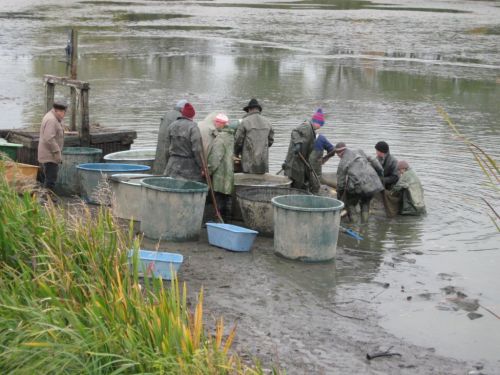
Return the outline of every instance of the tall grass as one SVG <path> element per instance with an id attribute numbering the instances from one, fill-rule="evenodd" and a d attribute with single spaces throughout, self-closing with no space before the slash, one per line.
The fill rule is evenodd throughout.
<path id="1" fill-rule="evenodd" d="M 192 312 L 188 307 L 186 288 L 175 280 L 166 288 L 159 279 L 146 280 L 142 285 L 138 277 L 137 263 L 130 269 L 127 259 L 128 248 L 138 248 L 137 240 L 119 230 L 108 210 L 102 208 L 95 214 L 83 205 L 77 210 L 78 214 L 71 214 L 51 205 L 43 207 L 27 193 L 21 197 L 7 185 L 0 170 L 0 372 L 12 374 L 205 374 L 260 374 L 262 369 L 244 365 L 230 349 L 235 333 L 233 328 L 226 336 L 223 321 L 219 320 L 213 334 L 208 334 L 203 324 L 203 290 L 199 294 L 197 303 Z"/>

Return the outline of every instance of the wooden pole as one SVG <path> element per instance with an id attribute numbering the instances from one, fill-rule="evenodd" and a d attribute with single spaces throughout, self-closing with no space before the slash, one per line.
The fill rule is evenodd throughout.
<path id="1" fill-rule="evenodd" d="M 71 46 L 70 65 L 71 69 L 70 73 L 70 77 L 73 81 L 77 79 L 77 73 L 78 43 L 77 30 L 73 29 L 71 31 Z M 73 87 L 70 88 L 71 98 L 71 109 L 70 128 L 72 131 L 76 130 L 76 118 L 77 114 L 76 105 L 77 99 L 76 101 L 77 94 L 76 89 Z"/>
<path id="2" fill-rule="evenodd" d="M 88 88 L 84 89 L 80 90 L 81 103 L 80 101 L 81 109 L 81 123 L 80 130 L 81 146 L 86 147 L 90 146 L 90 136 L 89 113 L 89 89 Z"/>
<path id="3" fill-rule="evenodd" d="M 46 112 L 50 111 L 52 108 L 54 101 L 54 92 L 55 84 L 50 82 L 46 82 Z"/>

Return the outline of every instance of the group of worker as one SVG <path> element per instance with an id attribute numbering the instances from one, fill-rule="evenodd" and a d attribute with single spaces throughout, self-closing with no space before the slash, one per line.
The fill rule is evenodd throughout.
<path id="1" fill-rule="evenodd" d="M 269 172 L 269 149 L 274 141 L 274 131 L 269 120 L 263 116 L 261 104 L 253 97 L 243 109 L 246 113 L 235 129 L 229 126 L 229 118 L 223 113 L 218 113 L 213 120 L 213 127 L 200 129 L 194 118 L 196 113 L 193 105 L 185 100 L 178 101 L 174 107 L 163 116 L 159 130 L 153 173 L 181 179 L 203 182 L 208 182 L 215 196 L 216 204 L 223 216 L 229 217 L 234 186 L 234 161 L 240 162 L 242 173 L 261 174 Z M 311 117 L 292 130 L 286 159 L 282 166 L 285 174 L 292 180 L 292 187 L 318 193 L 321 185 L 322 165 L 336 154 L 340 159 L 337 170 L 336 198 L 344 202 L 348 219 L 352 221 L 367 220 L 372 199 L 377 193 L 381 195 L 388 216 L 403 215 L 419 215 L 425 212 L 423 189 L 419 179 L 406 160 L 398 161 L 391 155 L 388 144 L 382 140 L 375 145 L 376 157 L 369 157 L 361 150 L 350 149 L 343 141 L 333 146 L 324 135 L 318 132 L 325 124 L 324 112 L 319 108 Z M 62 160 L 62 151 L 64 138 L 63 121 L 68 105 L 63 101 L 55 101 L 52 108 L 44 117 L 41 124 L 38 151 L 38 159 L 41 166 L 45 187 L 52 190 L 56 183 L 59 165 Z"/>
<path id="2" fill-rule="evenodd" d="M 262 106 L 254 97 L 243 109 L 246 113 L 235 129 L 228 127 L 230 119 L 223 113 L 217 114 L 213 120 L 214 130 L 200 129 L 194 121 L 195 111 L 192 105 L 185 100 L 180 100 L 173 109 L 165 114 L 160 125 L 157 149 L 153 172 L 176 178 L 197 181 L 207 181 L 215 193 L 216 203 L 224 217 L 230 216 L 230 205 L 234 184 L 234 161 L 241 161 L 242 173 L 263 174 L 269 172 L 269 149 L 274 141 L 274 131 L 269 120 L 262 115 Z M 318 193 L 322 182 L 321 177 L 322 164 L 336 154 L 340 159 L 337 171 L 337 198 L 344 202 L 348 219 L 352 221 L 367 220 L 371 201 L 376 194 L 380 194 L 389 217 L 398 214 L 407 215 L 419 215 L 425 212 L 422 186 L 419 179 L 406 161 L 397 161 L 389 151 L 389 145 L 383 140 L 375 145 L 376 157 L 367 156 L 362 150 L 349 149 L 343 141 L 334 145 L 322 134 L 317 131 L 325 125 L 324 111 L 320 108 L 310 118 L 292 130 L 290 143 L 285 161 L 282 166 L 285 174 L 292 180 L 292 187 Z"/>

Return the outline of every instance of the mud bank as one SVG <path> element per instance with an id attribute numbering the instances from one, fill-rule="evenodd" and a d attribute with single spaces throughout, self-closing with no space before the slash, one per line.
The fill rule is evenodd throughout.
<path id="1" fill-rule="evenodd" d="M 347 269 L 361 267 L 362 259 L 348 254 L 339 246 L 336 263 L 310 264 L 289 261 L 273 255 L 273 239 L 258 237 L 250 253 L 234 253 L 208 245 L 204 229 L 202 237 L 198 242 L 174 243 L 159 242 L 144 239 L 141 246 L 145 248 L 156 248 L 183 253 L 185 261 L 179 273 L 180 280 L 186 282 L 193 299 L 197 291 L 203 287 L 205 301 L 204 305 L 208 324 L 214 319 L 223 316 L 227 326 L 237 325 L 237 335 L 234 348 L 244 356 L 261 358 L 264 368 L 279 366 L 290 374 L 463 374 L 496 373 L 492 367 L 474 362 L 465 362 L 437 355 L 434 348 L 415 346 L 388 333 L 378 323 L 379 316 L 376 311 L 377 295 L 387 286 L 373 281 L 367 284 L 341 284 Z M 402 355 L 368 360 L 366 354 L 389 349 Z"/>

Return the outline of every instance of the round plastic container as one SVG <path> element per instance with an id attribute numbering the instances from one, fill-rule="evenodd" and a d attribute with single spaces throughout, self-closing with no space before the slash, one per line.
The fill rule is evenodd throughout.
<path id="1" fill-rule="evenodd" d="M 274 187 L 257 187 L 240 189 L 236 194 L 238 202 L 240 206 L 243 219 L 246 226 L 259 232 L 259 234 L 266 236 L 273 236 L 274 232 L 274 228 L 273 207 L 271 201 L 275 196 L 290 195 L 311 195 L 311 193 L 303 190 L 285 187 Z"/>
<path id="2" fill-rule="evenodd" d="M 237 220 L 242 220 L 243 218 L 241 210 L 236 194 L 242 189 L 253 187 L 257 188 L 282 187 L 290 187 L 292 181 L 288 177 L 275 175 L 267 173 L 263 174 L 256 174 L 234 173 L 234 189 L 232 203 L 232 219 Z"/>
<path id="3" fill-rule="evenodd" d="M 139 174 L 124 173 L 122 174 L 114 174 L 109 178 L 109 182 L 113 195 L 111 203 L 114 216 L 126 220 L 134 220 L 134 228 L 139 228 L 138 224 L 141 220 L 142 203 L 141 184 L 142 178 L 151 177 L 151 174 Z"/>
<path id="4" fill-rule="evenodd" d="M 340 224 L 340 213 L 344 206 L 343 202 L 332 198 L 310 195 L 289 195 L 275 197 L 271 199 L 274 209 L 274 252 L 286 258 L 312 262 L 334 260 L 336 253 L 336 249 Z"/>
<path id="5" fill-rule="evenodd" d="M 143 204 L 142 209 L 143 214 L 140 227 L 146 237 L 154 239 L 177 241 L 186 241 L 198 239 L 201 228 L 206 197 L 208 190 L 207 185 L 202 183 L 165 177 L 151 177 L 145 178 L 141 181 L 142 188 L 141 191 Z"/>
<path id="6" fill-rule="evenodd" d="M 82 198 L 90 203 L 99 204 L 110 204 L 110 194 L 108 182 L 108 177 L 113 174 L 122 173 L 143 173 L 149 171 L 151 167 L 143 165 L 127 164 L 103 163 L 85 163 L 77 166 Z"/>
<path id="7" fill-rule="evenodd" d="M 102 156 L 102 150 L 97 148 L 81 147 L 65 147 L 62 152 L 62 163 L 59 169 L 55 190 L 62 195 L 80 195 L 80 184 L 78 176 L 77 166 L 81 164 L 90 163 L 96 163 L 100 161 Z"/>
<path id="8" fill-rule="evenodd" d="M 133 164 L 146 165 L 152 168 L 155 160 L 156 150 L 155 148 L 145 148 L 141 149 L 138 149 L 123 151 L 112 153 L 105 155 L 103 159 L 107 163 L 118 163 Z"/>

